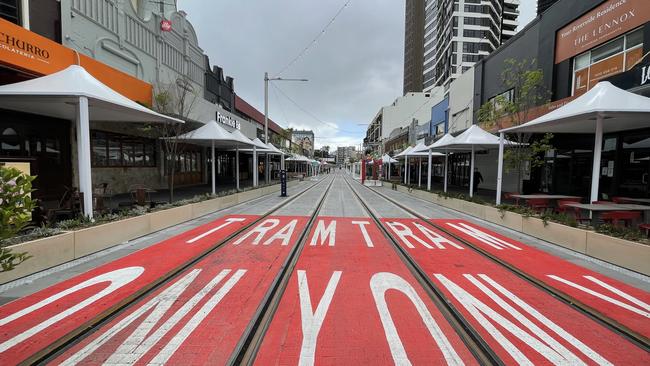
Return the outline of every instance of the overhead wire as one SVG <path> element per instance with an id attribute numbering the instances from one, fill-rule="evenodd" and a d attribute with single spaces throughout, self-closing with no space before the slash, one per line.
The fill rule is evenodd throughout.
<path id="1" fill-rule="evenodd" d="M 281 74 L 289 68 L 303 56 L 312 46 L 316 44 L 317 40 L 326 32 L 329 27 L 335 20 L 351 2 L 351 0 L 347 0 L 339 9 L 336 13 L 322 29 L 298 54 L 296 57 L 295 57 L 284 67 L 276 74 L 276 77 L 280 76 Z"/>

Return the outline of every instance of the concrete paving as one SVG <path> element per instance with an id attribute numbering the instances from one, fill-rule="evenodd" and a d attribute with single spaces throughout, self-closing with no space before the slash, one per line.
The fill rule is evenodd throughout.
<path id="1" fill-rule="evenodd" d="M 210 222 L 222 216 L 242 214 L 255 215 L 261 215 L 267 212 L 287 199 L 281 197 L 276 192 L 226 209 L 220 210 L 187 222 L 149 234 L 90 255 L 8 283 L 0 285 L 0 305 L 28 295 L 107 263 L 192 229 Z M 288 188 L 288 196 L 296 195 L 312 186 L 317 182 L 306 180 Z"/>

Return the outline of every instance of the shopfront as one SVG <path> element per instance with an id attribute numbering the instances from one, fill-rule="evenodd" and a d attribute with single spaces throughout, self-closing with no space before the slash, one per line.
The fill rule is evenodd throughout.
<path id="1" fill-rule="evenodd" d="M 33 184 L 36 190 L 33 197 L 43 200 L 55 202 L 62 197 L 65 191 L 77 186 L 76 169 L 76 141 L 74 129 L 71 121 L 0 109 L 0 162 L 23 162 L 29 164 L 30 173 L 37 176 Z M 131 99 L 146 105 L 151 105 L 152 87 L 148 84 L 85 56 L 77 54 L 73 51 L 51 40 L 3 19 L 0 19 L 0 85 L 8 84 L 26 80 L 60 71 L 70 65 L 79 64 L 95 77 L 115 90 Z M 94 176 L 103 175 L 102 169 L 110 167 L 156 168 L 157 163 L 155 159 L 157 147 L 154 141 L 132 136 L 124 136 L 101 131 L 101 122 L 92 121 L 90 126 L 93 134 L 92 160 Z"/>
<path id="2" fill-rule="evenodd" d="M 543 83 L 550 93 L 551 100 L 549 104 L 532 109 L 528 116 L 530 120 L 561 106 L 588 91 L 601 81 L 608 81 L 618 87 L 641 95 L 650 96 L 650 7 L 646 0 L 625 0 L 583 1 L 561 0 L 533 21 L 514 38 L 476 65 L 475 82 L 475 109 L 496 96 L 506 92 L 499 77 L 507 59 L 535 59 L 544 77 Z M 650 197 L 648 174 L 650 170 L 650 120 L 646 129 L 604 135 L 602 158 L 600 170 L 600 199 L 618 196 Z M 545 165 L 530 172 L 530 178 L 523 182 L 524 192 L 550 192 L 588 197 L 590 189 L 593 155 L 594 134 L 555 134 L 552 143 L 554 148 L 545 155 Z"/>

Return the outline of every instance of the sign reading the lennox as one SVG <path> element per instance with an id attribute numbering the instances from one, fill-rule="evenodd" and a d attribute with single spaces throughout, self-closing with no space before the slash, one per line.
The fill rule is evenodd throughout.
<path id="1" fill-rule="evenodd" d="M 556 35 L 556 46 L 555 63 L 561 62 L 618 36 L 650 20 L 650 7 L 647 0 L 610 0 L 599 6 L 558 31 Z"/>
<path id="2" fill-rule="evenodd" d="M 218 122 L 236 129 L 240 130 L 241 126 L 240 121 L 230 116 L 225 115 L 217 111 L 217 120 Z"/>

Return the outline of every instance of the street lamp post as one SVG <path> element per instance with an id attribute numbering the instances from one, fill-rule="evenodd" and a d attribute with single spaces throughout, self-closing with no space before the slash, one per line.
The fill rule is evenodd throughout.
<path id="1" fill-rule="evenodd" d="M 309 80 L 302 78 L 298 79 L 293 79 L 277 77 L 273 78 L 268 78 L 268 72 L 264 72 L 264 131 L 265 143 L 268 144 L 269 143 L 268 122 L 268 85 L 269 81 L 300 81 L 305 82 Z M 265 161 L 265 181 L 268 185 L 270 178 L 270 173 L 269 164 L 270 166 L 269 158 L 269 154 L 266 154 Z"/>

